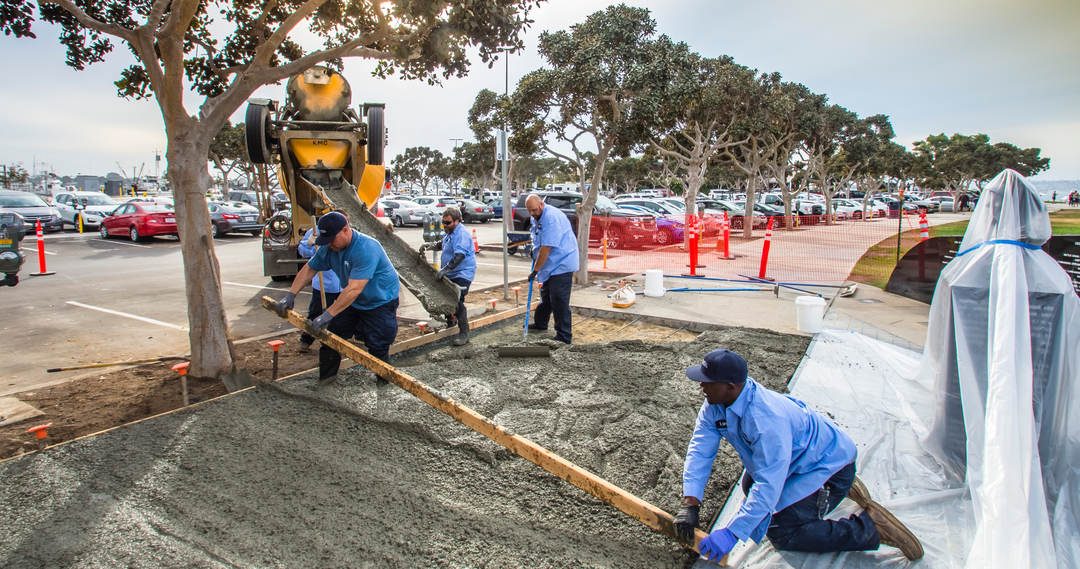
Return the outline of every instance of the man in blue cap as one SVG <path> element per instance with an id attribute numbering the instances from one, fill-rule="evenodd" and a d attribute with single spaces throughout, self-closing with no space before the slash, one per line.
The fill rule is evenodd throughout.
<path id="1" fill-rule="evenodd" d="M 295 297 L 319 271 L 332 270 L 344 286 L 336 299 L 312 324 L 316 331 L 327 331 L 344 338 L 361 337 L 370 355 L 384 361 L 388 359 L 389 349 L 396 337 L 398 327 L 396 313 L 399 302 L 399 283 L 397 274 L 381 245 L 374 239 L 351 229 L 345 216 L 338 212 L 331 212 L 320 218 L 317 225 L 318 235 L 315 242 L 320 248 L 297 275 L 289 292 L 277 305 L 277 313 L 282 316 L 294 305 Z M 341 358 L 339 352 L 323 344 L 320 349 L 319 386 L 328 385 L 336 380 Z"/>
<path id="2" fill-rule="evenodd" d="M 699 552 L 708 559 L 719 560 L 741 540 L 761 541 L 766 535 L 776 550 L 811 552 L 830 552 L 875 550 L 882 544 L 899 548 L 909 560 L 920 559 L 924 553 L 918 539 L 900 521 L 871 498 L 865 486 L 855 476 L 856 449 L 852 440 L 829 420 L 796 399 L 768 390 L 749 377 L 745 359 L 730 350 L 720 349 L 706 354 L 701 365 L 688 368 L 685 373 L 690 379 L 699 382 L 706 399 L 700 411 L 684 465 L 684 504 L 674 521 L 682 538 L 692 543 L 705 488 L 722 438 L 727 440 L 736 451 L 746 470 L 741 484 L 747 497 L 729 525 L 713 532 L 699 543 Z M 861 513 L 839 520 L 825 520 L 825 516 L 839 505 L 846 495 L 864 508 Z"/>

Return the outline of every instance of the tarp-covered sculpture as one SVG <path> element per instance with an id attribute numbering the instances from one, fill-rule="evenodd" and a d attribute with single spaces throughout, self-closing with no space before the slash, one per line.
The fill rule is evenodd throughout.
<path id="1" fill-rule="evenodd" d="M 948 474 L 969 487 L 978 528 L 968 558 L 968 567 L 1080 567 L 1080 385 L 1080 303 L 1067 272 L 1039 247 L 1052 236 L 1048 214 L 1040 197 L 1020 174 L 1008 169 L 992 180 L 982 192 L 957 256 L 941 273 L 932 304 L 921 377 L 933 379 L 935 387 L 934 415 L 923 445 L 941 462 Z"/>

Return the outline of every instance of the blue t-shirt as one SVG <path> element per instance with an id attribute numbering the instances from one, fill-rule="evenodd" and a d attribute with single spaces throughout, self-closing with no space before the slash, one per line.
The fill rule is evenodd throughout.
<path id="1" fill-rule="evenodd" d="M 469 231 L 460 222 L 451 234 L 444 234 L 441 257 L 441 266 L 445 268 L 455 254 L 461 253 L 465 257 L 461 263 L 447 273 L 447 278 L 462 278 L 471 282 L 475 276 L 476 267 L 475 248 Z"/>
<path id="2" fill-rule="evenodd" d="M 340 282 L 346 286 L 350 280 L 365 280 L 369 281 L 351 305 L 362 310 L 371 310 L 399 297 L 399 283 L 397 273 L 380 244 L 374 239 L 353 230 L 351 244 L 343 251 L 334 251 L 330 246 L 320 247 L 308 263 L 309 267 L 316 271 L 332 270 L 337 275 Z"/>
<path id="3" fill-rule="evenodd" d="M 324 293 L 341 293 L 341 285 L 335 273 L 331 271 L 324 271 L 322 280 L 325 287 Z M 315 229 L 309 229 L 302 238 L 298 248 L 300 255 L 305 258 L 311 258 L 319 247 L 307 244 L 309 239 L 313 233 Z M 318 274 L 312 279 L 312 288 L 315 290 L 323 290 L 319 285 L 319 277 Z"/>
<path id="4" fill-rule="evenodd" d="M 539 220 L 532 218 L 531 232 L 534 250 L 544 246 L 551 246 L 547 259 L 543 266 L 536 269 L 538 271 L 537 280 L 541 283 L 546 282 L 550 276 L 579 270 L 579 260 L 576 237 L 568 219 L 564 213 L 553 206 L 545 205 L 543 209 Z"/>

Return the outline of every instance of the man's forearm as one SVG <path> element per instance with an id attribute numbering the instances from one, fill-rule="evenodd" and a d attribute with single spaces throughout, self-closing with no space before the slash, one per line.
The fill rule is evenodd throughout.
<path id="1" fill-rule="evenodd" d="M 551 246 L 542 246 L 540 250 L 536 257 L 535 261 L 534 270 L 539 272 L 543 266 L 546 262 L 550 252 Z"/>
<path id="2" fill-rule="evenodd" d="M 315 275 L 317 273 L 306 264 L 301 267 L 299 272 L 294 279 L 292 286 L 290 288 L 291 293 L 296 294 L 300 292 L 311 280 Z"/>
<path id="3" fill-rule="evenodd" d="M 350 280 L 348 285 L 342 290 L 337 299 L 327 310 L 333 317 L 337 315 L 354 302 L 357 297 L 361 294 L 369 280 Z"/>

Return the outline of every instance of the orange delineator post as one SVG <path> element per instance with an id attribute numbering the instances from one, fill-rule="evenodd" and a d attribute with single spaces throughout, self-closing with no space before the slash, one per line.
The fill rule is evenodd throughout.
<path id="1" fill-rule="evenodd" d="M 474 252 L 477 253 L 479 252 L 479 246 L 476 234 L 476 230 L 474 228 L 472 231 L 472 239 L 474 246 Z"/>
<path id="2" fill-rule="evenodd" d="M 721 250 L 721 239 L 722 239 L 722 246 L 723 254 L 722 259 L 731 259 L 730 248 L 730 224 L 727 211 L 723 212 L 722 229 L 722 238 L 718 239 L 717 246 L 717 250 Z"/>
<path id="3" fill-rule="evenodd" d="M 920 220 L 919 224 L 920 228 L 920 235 L 921 241 L 925 241 L 929 239 L 928 221 L 927 221 L 925 212 L 923 210 L 920 214 Z"/>
<path id="4" fill-rule="evenodd" d="M 686 215 L 686 228 L 689 232 L 689 251 L 690 263 L 689 261 L 690 272 L 688 276 L 698 276 L 696 272 L 696 268 L 705 266 L 698 264 L 699 231 L 697 225 L 697 216 L 693 215 Z"/>
<path id="5" fill-rule="evenodd" d="M 772 229 L 773 217 L 770 217 L 767 226 L 759 272 L 759 278 L 763 279 L 765 278 L 769 253 L 771 245 Z"/>
<path id="6" fill-rule="evenodd" d="M 31 273 L 31 276 L 45 276 L 55 274 L 54 272 L 48 272 L 46 268 L 45 251 L 43 237 L 43 232 L 40 220 L 36 221 L 36 229 L 37 245 L 39 265 L 39 272 L 35 273 Z"/>

